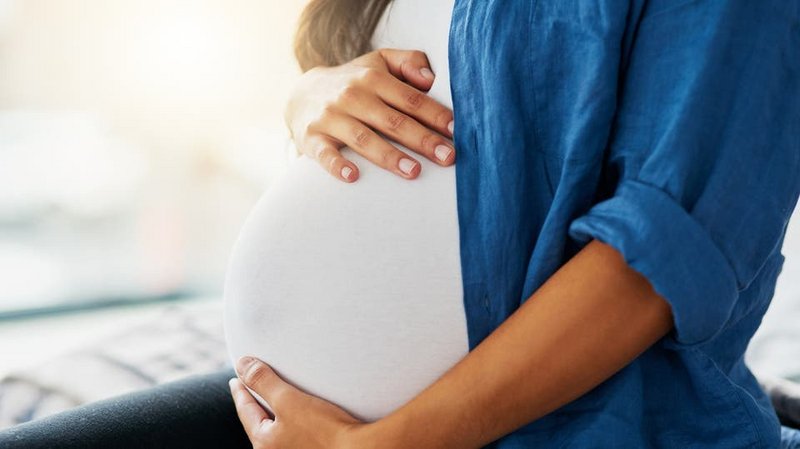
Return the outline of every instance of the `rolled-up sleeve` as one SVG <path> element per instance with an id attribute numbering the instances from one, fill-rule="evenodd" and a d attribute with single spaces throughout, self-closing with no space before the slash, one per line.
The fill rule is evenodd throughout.
<path id="1" fill-rule="evenodd" d="M 607 152 L 605 176 L 617 178 L 617 190 L 575 220 L 570 227 L 570 236 L 583 244 L 595 238 L 619 250 L 631 267 L 643 274 L 672 307 L 677 341 L 687 345 L 707 341 L 724 329 L 741 294 L 758 275 L 765 263 L 779 248 L 800 187 L 800 25 L 798 21 L 799 2 L 735 0 L 699 2 L 648 1 L 623 65 L 617 113 Z"/>

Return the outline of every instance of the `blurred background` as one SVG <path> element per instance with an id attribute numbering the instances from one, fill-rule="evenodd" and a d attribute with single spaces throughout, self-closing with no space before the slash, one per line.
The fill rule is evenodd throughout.
<path id="1" fill-rule="evenodd" d="M 249 208 L 291 158 L 281 111 L 298 70 L 291 51 L 291 37 L 304 0 L 0 0 L 0 428 L 82 403 L 227 364 L 221 332 L 221 293 L 228 254 Z M 751 362 L 758 368 L 789 378 L 800 371 L 800 232 L 792 227 L 786 250 L 788 260 L 774 308 L 753 347 Z"/>
<path id="2" fill-rule="evenodd" d="M 302 2 L 239 0 L 0 0 L 0 275 L 0 315 L 114 299 L 150 298 L 194 292 L 219 292 L 228 250 L 246 211 L 284 161 L 286 138 L 280 111 L 297 70 L 291 54 L 291 35 Z"/>
<path id="3" fill-rule="evenodd" d="M 228 254 L 249 208 L 291 157 L 281 111 L 299 70 L 292 56 L 291 39 L 304 0 L 0 0 L 0 376 L 25 378 L 31 386 L 36 382 L 19 373 L 78 352 L 133 328 L 177 321 L 175 314 L 207 307 L 208 330 L 219 335 L 220 300 Z M 0 385 L 0 428 L 10 402 L 8 389 Z M 185 374 L 176 368 L 169 378 Z M 159 339 L 150 345 L 170 346 Z M 117 382 L 122 390 L 134 385 Z M 224 359 L 224 347 L 215 358 Z"/>

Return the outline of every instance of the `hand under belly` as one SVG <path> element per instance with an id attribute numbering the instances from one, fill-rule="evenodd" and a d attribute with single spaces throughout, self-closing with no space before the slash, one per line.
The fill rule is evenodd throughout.
<path id="1" fill-rule="evenodd" d="M 270 364 L 284 378 L 305 391 L 331 401 L 361 419 L 374 420 L 390 413 L 427 387 L 469 351 L 462 295 L 454 167 L 444 168 L 423 160 L 423 172 L 417 180 L 404 180 L 377 167 L 347 149 L 346 155 L 359 165 L 361 176 L 355 184 L 344 184 L 323 171 L 316 162 L 303 157 L 294 162 L 259 201 L 240 234 L 230 262 L 225 289 L 225 327 L 230 356 L 235 359 L 243 355 L 255 356 Z"/>

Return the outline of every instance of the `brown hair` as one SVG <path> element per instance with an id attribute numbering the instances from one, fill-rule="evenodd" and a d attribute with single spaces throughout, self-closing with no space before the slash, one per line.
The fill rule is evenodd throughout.
<path id="1" fill-rule="evenodd" d="M 342 64 L 370 51 L 370 43 L 372 35 L 383 13 L 391 0 L 311 0 L 302 13 L 294 41 L 294 51 L 301 68 L 304 72 L 316 66 L 332 66 Z"/>

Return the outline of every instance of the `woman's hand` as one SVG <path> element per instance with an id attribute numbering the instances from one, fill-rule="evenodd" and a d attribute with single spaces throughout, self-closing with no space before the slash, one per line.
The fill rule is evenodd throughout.
<path id="1" fill-rule="evenodd" d="M 358 177 L 358 167 L 341 155 L 340 150 L 346 145 L 374 163 L 407 179 L 415 179 L 419 174 L 421 166 L 417 160 L 401 151 L 386 140 L 385 136 L 443 166 L 451 165 L 455 159 L 455 152 L 451 142 L 453 127 L 453 113 L 424 93 L 433 85 L 434 76 L 423 52 L 383 49 L 369 53 L 350 62 L 336 67 L 317 67 L 304 74 L 293 91 L 285 113 L 285 119 L 299 151 L 315 159 L 334 176 L 346 182 L 354 182 Z"/>
<path id="2" fill-rule="evenodd" d="M 367 425 L 329 402 L 303 392 L 284 381 L 266 364 L 256 359 L 245 357 L 239 360 L 236 369 L 240 379 L 231 379 L 230 386 L 239 418 L 249 438 L 255 449 L 299 448 L 306 449 L 366 449 L 372 446 L 358 436 Z M 246 389 L 245 385 L 264 399 L 275 413 L 274 419 Z"/>

